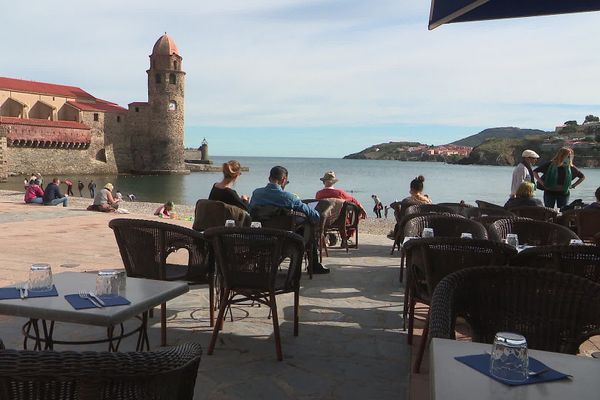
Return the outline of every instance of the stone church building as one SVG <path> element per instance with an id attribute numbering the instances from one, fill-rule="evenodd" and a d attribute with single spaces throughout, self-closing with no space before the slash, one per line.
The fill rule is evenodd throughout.
<path id="1" fill-rule="evenodd" d="M 62 174 L 95 174 L 130 173 L 153 174 L 187 173 L 184 162 L 184 91 L 185 73 L 182 69 L 182 58 L 173 39 L 166 34 L 158 39 L 153 48 L 147 73 L 148 85 L 148 102 L 131 102 L 127 109 L 109 101 L 97 98 L 77 87 L 0 77 L 0 180 L 10 174 L 29 174 L 40 171 L 43 175 Z"/>

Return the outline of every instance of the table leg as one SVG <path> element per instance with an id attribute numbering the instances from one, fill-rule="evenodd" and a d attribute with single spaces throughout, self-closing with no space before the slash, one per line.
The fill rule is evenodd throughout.
<path id="1" fill-rule="evenodd" d="M 50 327 L 48 327 L 47 322 L 46 320 L 42 320 L 42 324 L 44 335 L 44 340 L 45 344 L 44 349 L 47 350 L 53 350 L 53 337 L 54 321 L 50 321 Z"/>
<path id="2" fill-rule="evenodd" d="M 142 312 L 142 322 L 141 324 L 136 347 L 136 351 L 143 351 L 145 346 L 147 351 L 149 351 L 149 339 L 147 333 L 148 311 Z"/>

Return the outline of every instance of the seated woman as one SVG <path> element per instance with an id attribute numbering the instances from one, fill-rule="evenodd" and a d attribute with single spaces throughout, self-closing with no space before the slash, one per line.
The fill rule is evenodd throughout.
<path id="1" fill-rule="evenodd" d="M 157 209 L 155 210 L 154 215 L 158 216 L 162 218 L 174 218 L 177 216 L 174 212 L 174 204 L 172 201 L 168 201 Z"/>
<path id="2" fill-rule="evenodd" d="M 24 201 L 28 204 L 43 204 L 43 198 L 44 192 L 40 185 L 40 181 L 36 179 L 29 182 L 25 192 Z"/>
<path id="3" fill-rule="evenodd" d="M 519 186 L 517 190 L 514 198 L 509 198 L 505 204 L 503 208 L 508 209 L 515 207 L 528 206 L 543 206 L 541 200 L 534 197 L 535 189 L 534 184 L 528 181 L 523 181 Z"/>
<path id="4" fill-rule="evenodd" d="M 210 200 L 222 201 L 223 202 L 240 208 L 248 212 L 249 197 L 245 195 L 239 196 L 236 191 L 232 189 L 237 179 L 241 174 L 241 166 L 239 162 L 235 160 L 231 160 L 223 164 L 222 169 L 224 177 L 220 182 L 214 184 L 208 198 Z"/>
<path id="5" fill-rule="evenodd" d="M 113 186 L 111 183 L 106 183 L 103 188 L 95 194 L 94 201 L 93 205 L 89 206 L 88 210 L 92 211 L 109 212 L 115 212 L 119 205 L 119 200 L 114 198 L 112 194 Z"/>
<path id="6" fill-rule="evenodd" d="M 595 192 L 595 195 L 596 201 L 592 203 L 585 207 L 587 209 L 593 209 L 600 210 L 600 187 L 598 187 Z"/>
<path id="7" fill-rule="evenodd" d="M 400 227 L 398 222 L 401 220 L 407 207 L 411 205 L 422 204 L 432 204 L 432 201 L 428 195 L 423 193 L 425 177 L 420 175 L 410 182 L 410 187 L 409 191 L 410 195 L 399 202 L 395 202 L 389 205 L 395 210 L 395 217 L 397 221 L 393 231 L 386 236 L 394 241 Z"/>

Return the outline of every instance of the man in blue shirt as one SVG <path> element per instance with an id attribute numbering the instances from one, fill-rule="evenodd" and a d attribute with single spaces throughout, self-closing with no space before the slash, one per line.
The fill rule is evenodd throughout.
<path id="1" fill-rule="evenodd" d="M 310 222 L 314 224 L 318 223 L 320 216 L 318 212 L 304 203 L 293 194 L 284 190 L 288 182 L 288 172 L 286 168 L 281 166 L 276 166 L 271 169 L 269 177 L 269 183 L 263 188 L 258 188 L 253 192 L 249 206 L 251 216 L 253 208 L 266 205 L 281 208 L 288 209 L 304 213 L 308 218 Z M 313 252 L 312 257 L 314 263 L 311 270 L 315 274 L 324 274 L 329 273 L 329 269 L 325 268 L 318 262 L 317 251 L 317 246 L 313 242 L 312 249 Z"/>
<path id="2" fill-rule="evenodd" d="M 54 178 L 52 182 L 48 184 L 44 192 L 43 201 L 43 205 L 55 205 L 62 204 L 66 208 L 68 204 L 68 197 L 64 196 L 60 191 L 59 184 L 60 186 L 60 179 Z"/>

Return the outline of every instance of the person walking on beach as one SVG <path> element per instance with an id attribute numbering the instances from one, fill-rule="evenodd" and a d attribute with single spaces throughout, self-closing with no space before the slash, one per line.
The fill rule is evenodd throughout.
<path id="1" fill-rule="evenodd" d="M 570 189 L 573 189 L 583 182 L 585 178 L 584 174 L 578 169 L 573 164 L 574 153 L 572 149 L 567 147 L 562 147 L 550 161 L 538 167 L 533 171 L 534 175 L 544 192 L 544 206 L 552 208 L 556 205 L 559 209 L 564 207 L 568 202 L 570 194 Z M 544 174 L 540 179 L 539 173 Z M 574 177 L 577 180 L 573 181 Z"/>
<path id="2" fill-rule="evenodd" d="M 371 197 L 374 201 L 375 205 L 374 203 L 373 213 L 374 212 L 376 216 L 376 218 L 382 218 L 381 211 L 383 209 L 383 205 L 377 195 L 373 194 Z"/>
<path id="3" fill-rule="evenodd" d="M 62 204 L 64 208 L 68 206 L 68 197 L 62 194 L 59 187 L 60 183 L 60 179 L 54 178 L 52 182 L 48 184 L 44 191 L 43 200 L 43 205 L 57 205 Z"/>
<path id="4" fill-rule="evenodd" d="M 96 183 L 92 180 L 91 180 L 88 185 L 88 189 L 90 193 L 91 198 L 94 199 L 95 199 L 96 189 Z"/>
<path id="5" fill-rule="evenodd" d="M 67 195 L 70 196 L 74 196 L 73 189 L 72 191 L 73 186 L 73 182 L 69 179 L 67 179 L 63 182 L 66 184 L 67 188 Z"/>
<path id="6" fill-rule="evenodd" d="M 522 152 L 522 159 L 520 163 L 514 168 L 512 175 L 511 189 L 510 198 L 515 198 L 518 190 L 522 182 L 528 181 L 535 185 L 535 178 L 533 173 L 532 166 L 536 163 L 539 158 L 539 156 L 535 151 L 527 149 Z"/>
<path id="7" fill-rule="evenodd" d="M 82 191 L 84 188 L 84 184 L 80 179 L 78 182 L 78 190 L 81 198 L 82 197 L 83 197 Z"/>

